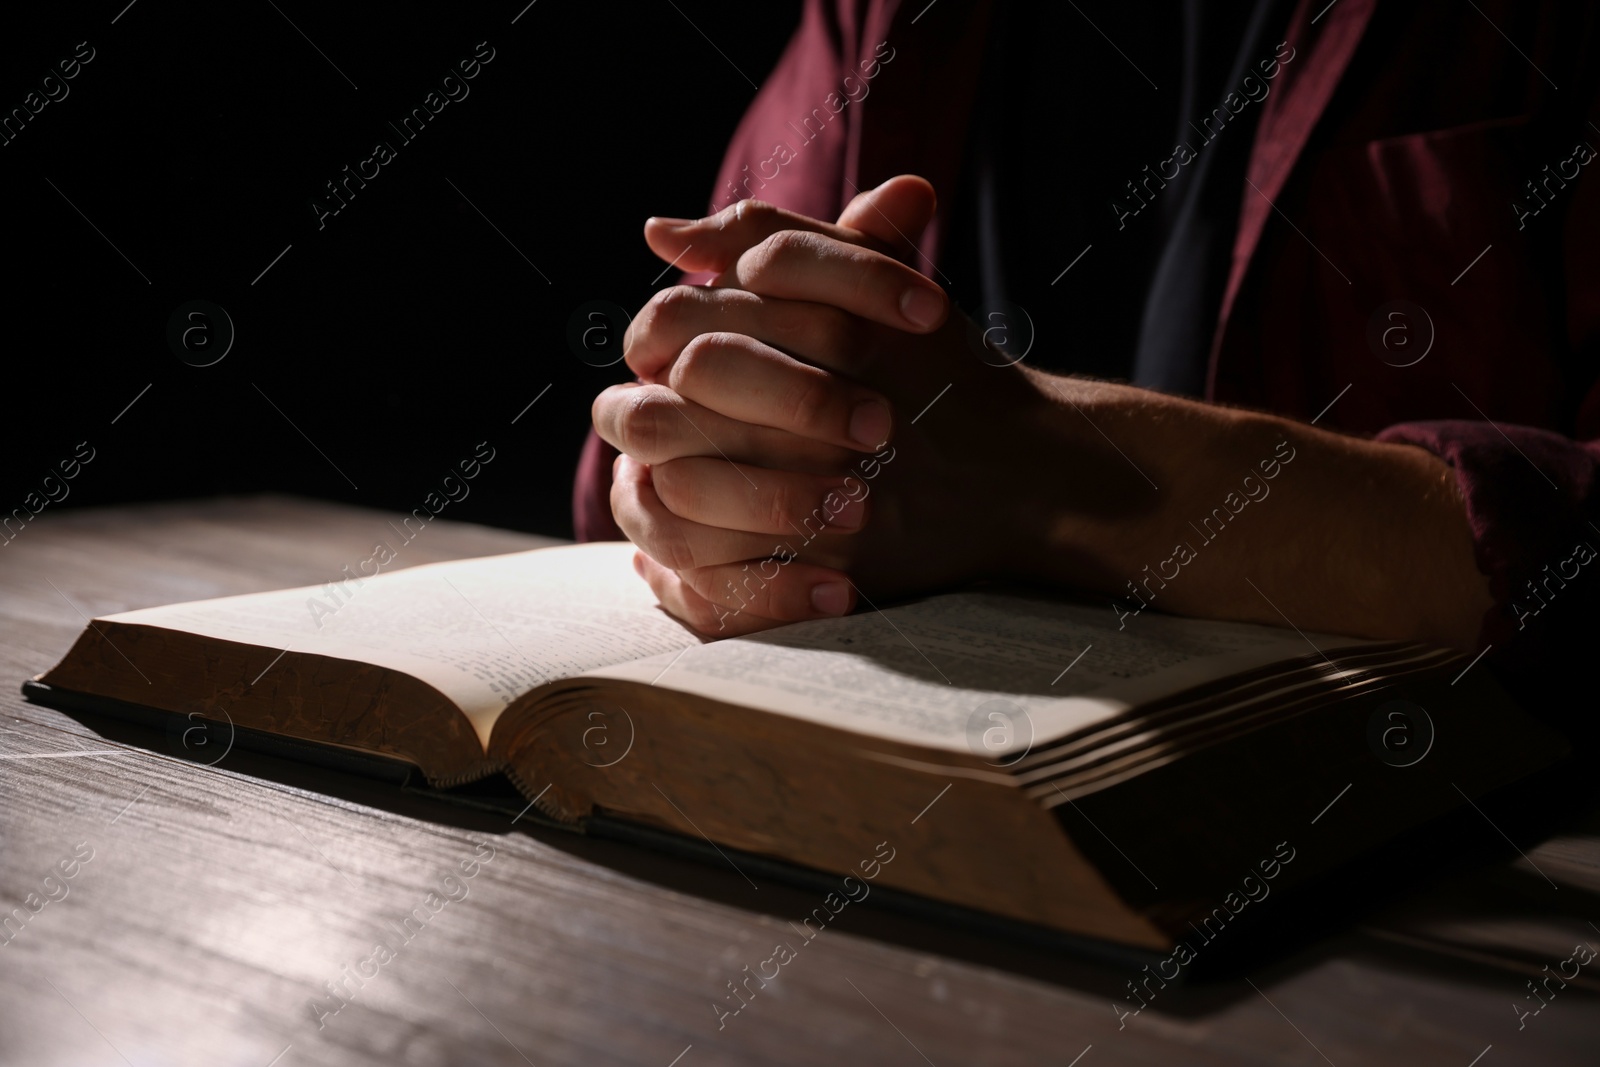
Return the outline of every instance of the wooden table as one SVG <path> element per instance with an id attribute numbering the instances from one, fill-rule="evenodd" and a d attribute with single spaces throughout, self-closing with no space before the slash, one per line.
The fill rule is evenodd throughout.
<path id="1" fill-rule="evenodd" d="M 1368 887 L 1388 900 L 1352 920 L 1335 904 L 1332 933 L 1234 978 L 1167 990 L 1121 1030 L 1111 1006 L 1131 975 L 869 909 L 850 909 L 719 1033 L 712 1007 L 744 965 L 760 960 L 817 901 L 807 893 L 631 846 L 529 827 L 369 781 L 237 750 L 212 767 L 176 757 L 162 733 L 26 704 L 16 684 L 56 662 L 90 616 L 173 601 L 321 582 L 366 554 L 388 515 L 295 499 L 268 497 L 43 514 L 0 553 L 0 671 L 6 721 L 0 743 L 0 909 L 21 908 L 26 920 L 0 949 L 0 1062 L 7 1064 L 589 1064 L 696 1067 L 710 1063 L 1095 1064 L 1593 1064 L 1600 1060 L 1599 958 L 1517 1026 L 1528 978 L 1567 959 L 1577 941 L 1600 947 L 1600 813 L 1591 810 L 1521 856 L 1483 820 L 1484 861 L 1425 883 Z M 371 952 L 386 922 L 414 909 L 482 841 L 494 850 L 461 900 L 447 905 L 334 1014 L 319 1018 L 309 1005 Z M 440 521 L 400 553 L 401 566 L 541 545 L 542 538 Z"/>

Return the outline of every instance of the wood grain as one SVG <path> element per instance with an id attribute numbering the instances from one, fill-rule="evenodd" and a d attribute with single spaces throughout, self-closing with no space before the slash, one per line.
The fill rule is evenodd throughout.
<path id="1" fill-rule="evenodd" d="M 1134 976 L 852 905 L 719 1030 L 713 1008 L 747 964 L 754 970 L 818 903 L 810 894 L 627 846 L 538 829 L 368 782 L 239 751 L 210 767 L 177 757 L 165 736 L 107 720 L 79 719 L 22 702 L 15 686 L 58 660 L 90 615 L 174 601 L 324 581 L 368 554 L 386 515 L 294 499 L 269 497 L 44 514 L 0 553 L 0 855 L 0 916 L 20 907 L 26 919 L 0 949 L 0 1062 L 20 1064 L 631 1064 L 654 1067 L 763 1063 L 1043 1064 L 1298 1064 L 1406 1064 L 1593 1063 L 1600 1023 L 1592 982 L 1572 982 L 1519 1031 L 1515 1014 L 1528 974 L 1560 962 L 1580 939 L 1599 947 L 1600 830 L 1594 811 L 1520 857 L 1484 822 L 1484 861 L 1450 870 L 1426 886 L 1370 884 L 1348 903 L 1360 918 L 1236 978 L 1165 989 L 1120 1031 L 1111 1003 Z M 539 538 L 440 521 L 400 552 L 400 566 L 537 546 Z M 335 1004 L 323 986 L 370 957 L 383 937 L 396 949 L 338 1013 L 318 1018 L 311 1003 Z M 431 911 L 426 902 L 453 870 L 466 894 Z M 387 926 L 420 907 L 426 920 L 404 941 Z M 482 845 L 494 851 L 469 879 L 459 873 Z M 64 879 L 76 848 L 94 853 Z"/>

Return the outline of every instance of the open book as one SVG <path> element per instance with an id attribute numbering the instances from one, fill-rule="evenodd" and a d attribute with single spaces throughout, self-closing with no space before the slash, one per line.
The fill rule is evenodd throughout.
<path id="1" fill-rule="evenodd" d="M 835 874 L 875 873 L 879 885 L 1077 935 L 1166 951 L 1212 916 L 1325 870 L 1388 837 L 1559 758 L 1564 743 L 1509 702 L 1481 669 L 1452 686 L 1469 659 L 1456 650 L 1146 614 L 1127 621 L 1107 606 L 986 587 L 743 637 L 705 642 L 663 612 L 630 567 L 631 545 L 600 543 L 420 566 L 361 580 L 123 612 L 92 621 L 60 664 L 25 687 L 34 700 L 153 709 L 406 760 L 440 788 L 503 773 L 549 818 L 575 824 L 598 814 Z"/>

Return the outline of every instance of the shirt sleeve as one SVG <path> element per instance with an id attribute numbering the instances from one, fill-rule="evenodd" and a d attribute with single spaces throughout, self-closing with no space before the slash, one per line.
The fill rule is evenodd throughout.
<path id="1" fill-rule="evenodd" d="M 1506 650 L 1513 662 L 1538 655 L 1540 644 L 1550 644 L 1550 631 L 1573 619 L 1600 616 L 1600 587 L 1590 566 L 1600 542 L 1600 442 L 1576 441 L 1544 429 L 1473 421 L 1432 421 L 1400 424 L 1378 434 L 1378 441 L 1415 445 L 1435 454 L 1453 468 L 1473 537 L 1478 568 L 1488 578 L 1494 602 L 1482 621 L 1479 644 Z"/>

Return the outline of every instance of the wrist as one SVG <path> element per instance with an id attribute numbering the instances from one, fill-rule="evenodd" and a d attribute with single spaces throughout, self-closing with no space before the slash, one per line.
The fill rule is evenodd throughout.
<path id="1" fill-rule="evenodd" d="M 1028 531 L 1019 552 L 1007 558 L 1013 569 L 1058 586 L 1109 593 L 1119 591 L 1147 553 L 1147 543 L 1164 524 L 1157 519 L 1173 482 L 1182 480 L 1173 462 L 1174 451 L 1162 443 L 1170 435 L 1180 399 L 1120 384 L 1055 375 L 1025 367 L 1024 375 L 1035 399 L 1014 423 L 1026 449 L 1017 461 L 1016 528 Z"/>

